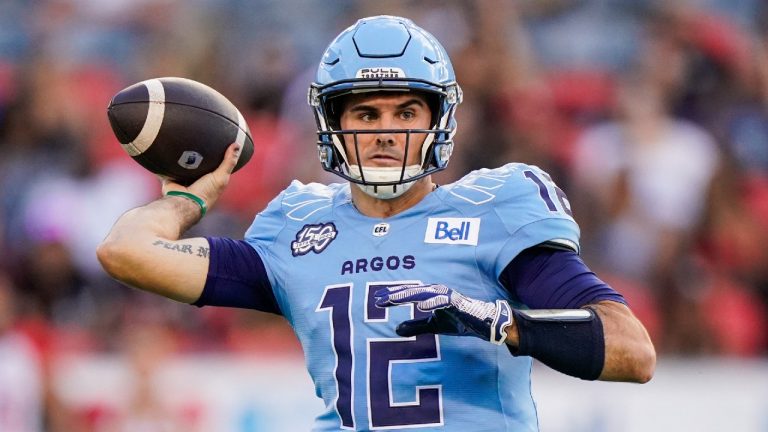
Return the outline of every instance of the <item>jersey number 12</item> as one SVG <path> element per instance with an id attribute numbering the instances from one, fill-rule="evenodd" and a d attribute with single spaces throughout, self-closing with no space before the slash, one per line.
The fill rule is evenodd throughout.
<path id="1" fill-rule="evenodd" d="M 367 402 L 370 429 L 423 426 L 437 426 L 442 424 L 441 386 L 416 386 L 413 402 L 396 402 L 392 400 L 391 370 L 393 363 L 435 361 L 440 359 L 437 335 L 425 334 L 410 338 L 367 338 L 366 372 Z M 316 312 L 329 311 L 333 349 L 336 357 L 334 376 L 337 387 L 336 407 L 343 429 L 355 429 L 354 398 L 361 397 L 354 393 L 354 367 L 356 359 L 354 352 L 354 324 L 352 320 L 352 284 L 327 286 Z M 373 293 L 382 288 L 403 284 L 403 282 L 367 284 L 364 325 L 387 323 L 386 309 L 375 307 Z M 425 317 L 427 313 L 415 310 L 413 318 Z"/>

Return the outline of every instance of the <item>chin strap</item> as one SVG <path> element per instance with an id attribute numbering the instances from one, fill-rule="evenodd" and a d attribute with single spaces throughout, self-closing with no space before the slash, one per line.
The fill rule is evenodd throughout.
<path id="1" fill-rule="evenodd" d="M 364 167 L 362 171 L 358 165 L 351 165 L 349 168 L 349 175 L 354 178 L 362 181 L 365 174 L 365 180 L 367 184 L 356 183 L 357 186 L 367 194 L 378 199 L 392 199 L 400 196 L 413 186 L 414 181 L 410 181 L 406 182 L 405 180 L 419 175 L 423 170 L 420 165 L 414 165 L 406 166 L 404 175 L 402 175 L 403 168 L 399 167 Z M 404 180 L 402 183 L 391 185 L 383 185 L 375 183 L 387 183 L 400 180 L 401 174 Z"/>

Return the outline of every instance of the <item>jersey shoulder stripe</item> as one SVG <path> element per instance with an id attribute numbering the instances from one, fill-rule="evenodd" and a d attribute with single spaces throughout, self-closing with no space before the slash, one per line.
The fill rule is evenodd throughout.
<path id="1" fill-rule="evenodd" d="M 283 228 L 298 227 L 328 218 L 333 210 L 333 206 L 348 199 L 349 191 L 349 185 L 335 184 L 325 185 L 317 183 L 305 184 L 295 179 L 291 184 L 269 203 L 265 209 L 258 213 L 246 233 L 245 238 L 250 241 L 273 242 Z"/>
<path id="2" fill-rule="evenodd" d="M 564 193 L 556 184 L 548 173 L 536 166 L 522 163 L 510 163 L 498 168 L 476 170 L 457 181 L 444 187 L 444 201 L 464 212 L 479 214 L 490 211 L 496 211 L 506 220 L 513 219 L 518 220 L 520 224 L 530 223 L 536 220 L 553 218 L 562 219 L 575 223 L 570 208 L 570 203 Z"/>
<path id="3" fill-rule="evenodd" d="M 447 194 L 447 201 L 460 206 L 481 206 L 495 202 L 497 202 L 500 195 L 504 194 L 509 187 L 507 185 L 515 171 L 519 169 L 518 164 L 508 164 L 495 169 L 489 169 L 485 168 L 473 171 L 452 184 L 447 185 L 442 188 Z"/>
<path id="4" fill-rule="evenodd" d="M 326 216 L 332 209 L 337 197 L 349 189 L 347 185 L 337 183 L 328 185 L 316 183 L 303 184 L 295 179 L 288 188 L 279 196 L 281 209 L 288 221 L 303 222 L 310 220 L 315 220 L 319 217 Z"/>

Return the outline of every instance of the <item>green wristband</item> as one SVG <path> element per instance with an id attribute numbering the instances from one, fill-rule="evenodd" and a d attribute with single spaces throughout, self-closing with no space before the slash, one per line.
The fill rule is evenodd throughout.
<path id="1" fill-rule="evenodd" d="M 177 196 L 186 198 L 194 202 L 199 205 L 201 212 L 201 218 L 204 217 L 207 211 L 207 206 L 204 200 L 197 196 L 191 193 L 182 191 L 170 191 L 165 194 L 165 196 Z"/>

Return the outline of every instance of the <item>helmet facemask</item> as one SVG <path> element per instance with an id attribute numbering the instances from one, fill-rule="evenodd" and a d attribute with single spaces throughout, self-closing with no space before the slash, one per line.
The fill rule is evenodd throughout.
<path id="1" fill-rule="evenodd" d="M 391 199 L 400 196 L 418 180 L 444 168 L 452 150 L 452 131 L 448 128 L 440 127 L 447 117 L 441 110 L 438 95 L 419 92 L 425 99 L 432 115 L 429 129 L 341 129 L 339 120 L 343 97 L 334 97 L 329 99 L 323 120 L 328 127 L 326 131 L 318 132 L 319 138 L 318 143 L 321 161 L 325 169 L 338 175 L 355 184 L 368 194 L 379 199 Z M 384 167 L 365 166 L 351 161 L 361 161 L 360 148 L 360 141 L 370 139 L 367 135 L 379 134 L 394 135 L 404 139 L 403 162 L 400 166 Z M 413 146 L 420 146 L 420 157 L 416 164 L 409 156 Z"/>

